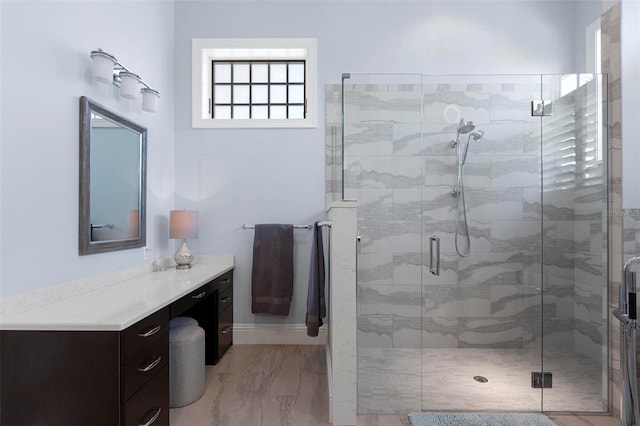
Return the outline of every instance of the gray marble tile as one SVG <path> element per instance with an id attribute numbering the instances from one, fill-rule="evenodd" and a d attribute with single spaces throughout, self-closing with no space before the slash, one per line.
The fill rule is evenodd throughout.
<path id="1" fill-rule="evenodd" d="M 358 223 L 361 239 L 358 248 L 360 253 L 379 253 L 384 252 L 407 253 L 414 253 L 421 250 L 421 226 L 419 222 L 410 220 L 387 220 L 384 218 L 373 217 L 365 221 L 360 218 Z"/>
<path id="2" fill-rule="evenodd" d="M 358 256 L 358 271 L 357 276 L 358 284 L 362 286 L 368 286 L 385 284 L 389 285 L 393 283 L 395 264 L 392 253 L 360 253 Z"/>
<path id="3" fill-rule="evenodd" d="M 486 317 L 490 316 L 491 307 L 490 288 L 486 285 L 479 284 L 475 286 L 443 285 L 425 285 L 423 291 L 423 315 L 430 317 L 455 317 L 459 318 L 468 317 Z"/>
<path id="4" fill-rule="evenodd" d="M 378 285 L 366 287 L 359 285 L 358 292 L 358 302 L 359 308 L 358 313 L 360 316 L 373 315 L 382 315 L 404 317 L 419 317 L 421 314 L 421 286 L 419 285 Z"/>
<path id="5" fill-rule="evenodd" d="M 349 157 L 362 156 L 387 156 L 393 154 L 393 127 L 392 123 L 382 122 L 372 122 L 360 123 L 362 122 L 349 123 L 345 122 L 344 127 L 344 155 Z"/>
<path id="6" fill-rule="evenodd" d="M 357 319 L 358 324 L 357 337 L 357 342 L 358 348 L 389 348 L 393 347 L 393 317 L 386 315 L 360 315 Z"/>
<path id="7" fill-rule="evenodd" d="M 491 166 L 491 184 L 493 188 L 516 187 L 535 187 L 539 186 L 540 180 L 540 167 L 537 161 L 532 161 L 529 157 L 500 155 L 492 157 Z"/>

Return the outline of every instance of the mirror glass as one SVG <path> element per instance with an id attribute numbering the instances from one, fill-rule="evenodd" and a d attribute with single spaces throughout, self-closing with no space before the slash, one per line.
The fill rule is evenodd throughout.
<path id="1" fill-rule="evenodd" d="M 81 96 L 80 115 L 80 199 L 79 250 L 80 255 L 133 248 L 144 246 L 146 242 L 145 211 L 146 129 L 109 110 L 88 98 Z"/>

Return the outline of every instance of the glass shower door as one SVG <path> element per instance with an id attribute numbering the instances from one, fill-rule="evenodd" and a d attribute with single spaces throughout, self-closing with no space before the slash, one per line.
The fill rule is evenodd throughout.
<path id="1" fill-rule="evenodd" d="M 358 224 L 361 240 L 358 245 L 357 295 L 358 300 L 357 313 L 358 412 L 362 414 L 407 413 L 421 409 L 421 286 L 422 263 L 421 192 L 424 179 L 421 152 L 421 80 L 419 75 L 372 75 L 352 74 L 343 84 L 344 102 L 343 142 L 344 199 L 358 199 Z"/>
<path id="2" fill-rule="evenodd" d="M 436 76 L 352 74 L 343 80 L 340 102 L 331 107 L 342 108 L 342 147 L 335 163 L 340 165 L 340 187 L 344 199 L 358 199 L 358 224 L 361 240 L 358 245 L 357 306 L 358 413 L 363 414 L 405 414 L 412 411 L 606 411 L 608 398 L 607 341 L 607 196 L 606 81 L 602 75 L 549 76 L 531 75 Z"/>
<path id="3" fill-rule="evenodd" d="M 608 143 L 606 118 L 607 92 L 606 76 L 595 74 L 543 75 L 543 97 L 548 105 L 546 113 L 542 118 L 542 214 L 544 233 L 543 247 L 544 263 L 543 267 L 544 309 L 543 336 L 543 367 L 551 379 L 550 387 L 544 389 L 543 411 L 570 411 L 603 412 L 608 410 L 608 353 L 607 348 L 608 324 L 607 293 L 608 251 L 607 203 L 608 199 L 607 164 Z"/>
<path id="4" fill-rule="evenodd" d="M 539 411 L 541 407 L 541 389 L 531 387 L 531 372 L 541 372 L 541 296 L 540 129 L 541 117 L 531 117 L 531 101 L 541 96 L 540 76 L 502 76 L 423 76 L 423 124 L 421 157 L 424 163 L 425 177 L 422 189 L 423 283 L 422 320 L 422 409 L 428 411 Z M 429 268 L 438 257 L 431 237 L 439 239 L 439 275 L 434 275 Z"/>

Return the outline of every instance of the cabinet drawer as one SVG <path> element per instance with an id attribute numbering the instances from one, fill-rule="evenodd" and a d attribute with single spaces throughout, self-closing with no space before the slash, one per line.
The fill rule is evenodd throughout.
<path id="1" fill-rule="evenodd" d="M 199 302 L 213 294 L 217 287 L 215 279 L 184 296 L 171 304 L 171 318 L 174 318 L 180 315 Z"/>
<path id="2" fill-rule="evenodd" d="M 145 386 L 123 405 L 123 414 L 122 425 L 127 426 L 169 426 L 169 379 L 168 366 L 164 366 Z"/>
<path id="3" fill-rule="evenodd" d="M 168 333 L 165 333 L 159 340 L 150 346 L 144 349 L 136 356 L 127 362 L 122 368 L 121 385 L 123 401 L 127 400 L 156 374 L 161 369 L 168 364 L 169 348 L 169 344 Z"/>
<path id="4" fill-rule="evenodd" d="M 226 290 L 219 292 L 218 301 L 218 312 L 221 313 L 227 308 L 233 304 L 233 286 L 229 286 Z"/>
<path id="5" fill-rule="evenodd" d="M 167 307 L 151 315 L 126 329 L 121 334 L 121 364 L 124 364 L 134 357 L 143 349 L 161 338 L 168 333 L 169 323 L 169 311 Z"/>
<path id="6" fill-rule="evenodd" d="M 218 332 L 218 361 L 224 353 L 232 343 L 233 339 L 233 309 L 227 309 L 219 315 Z"/>
<path id="7" fill-rule="evenodd" d="M 215 279 L 215 281 L 217 284 L 218 290 L 220 293 L 226 291 L 227 289 L 232 287 L 233 283 L 233 271 L 228 271 L 228 272 Z"/>

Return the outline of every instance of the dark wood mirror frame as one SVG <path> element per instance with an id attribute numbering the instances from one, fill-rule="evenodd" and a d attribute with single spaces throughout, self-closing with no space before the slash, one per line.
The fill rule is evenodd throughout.
<path id="1" fill-rule="evenodd" d="M 83 95 L 80 99 L 80 118 L 79 193 L 79 255 L 84 255 L 142 247 L 146 245 L 146 167 L 147 129 L 138 125 L 108 109 Z M 91 120 L 92 111 L 124 128 L 140 134 L 141 147 L 140 152 L 140 177 L 138 191 L 139 212 L 138 219 L 138 238 L 102 241 L 91 241 L 92 228 L 90 210 L 91 166 L 90 162 L 92 125 Z"/>

